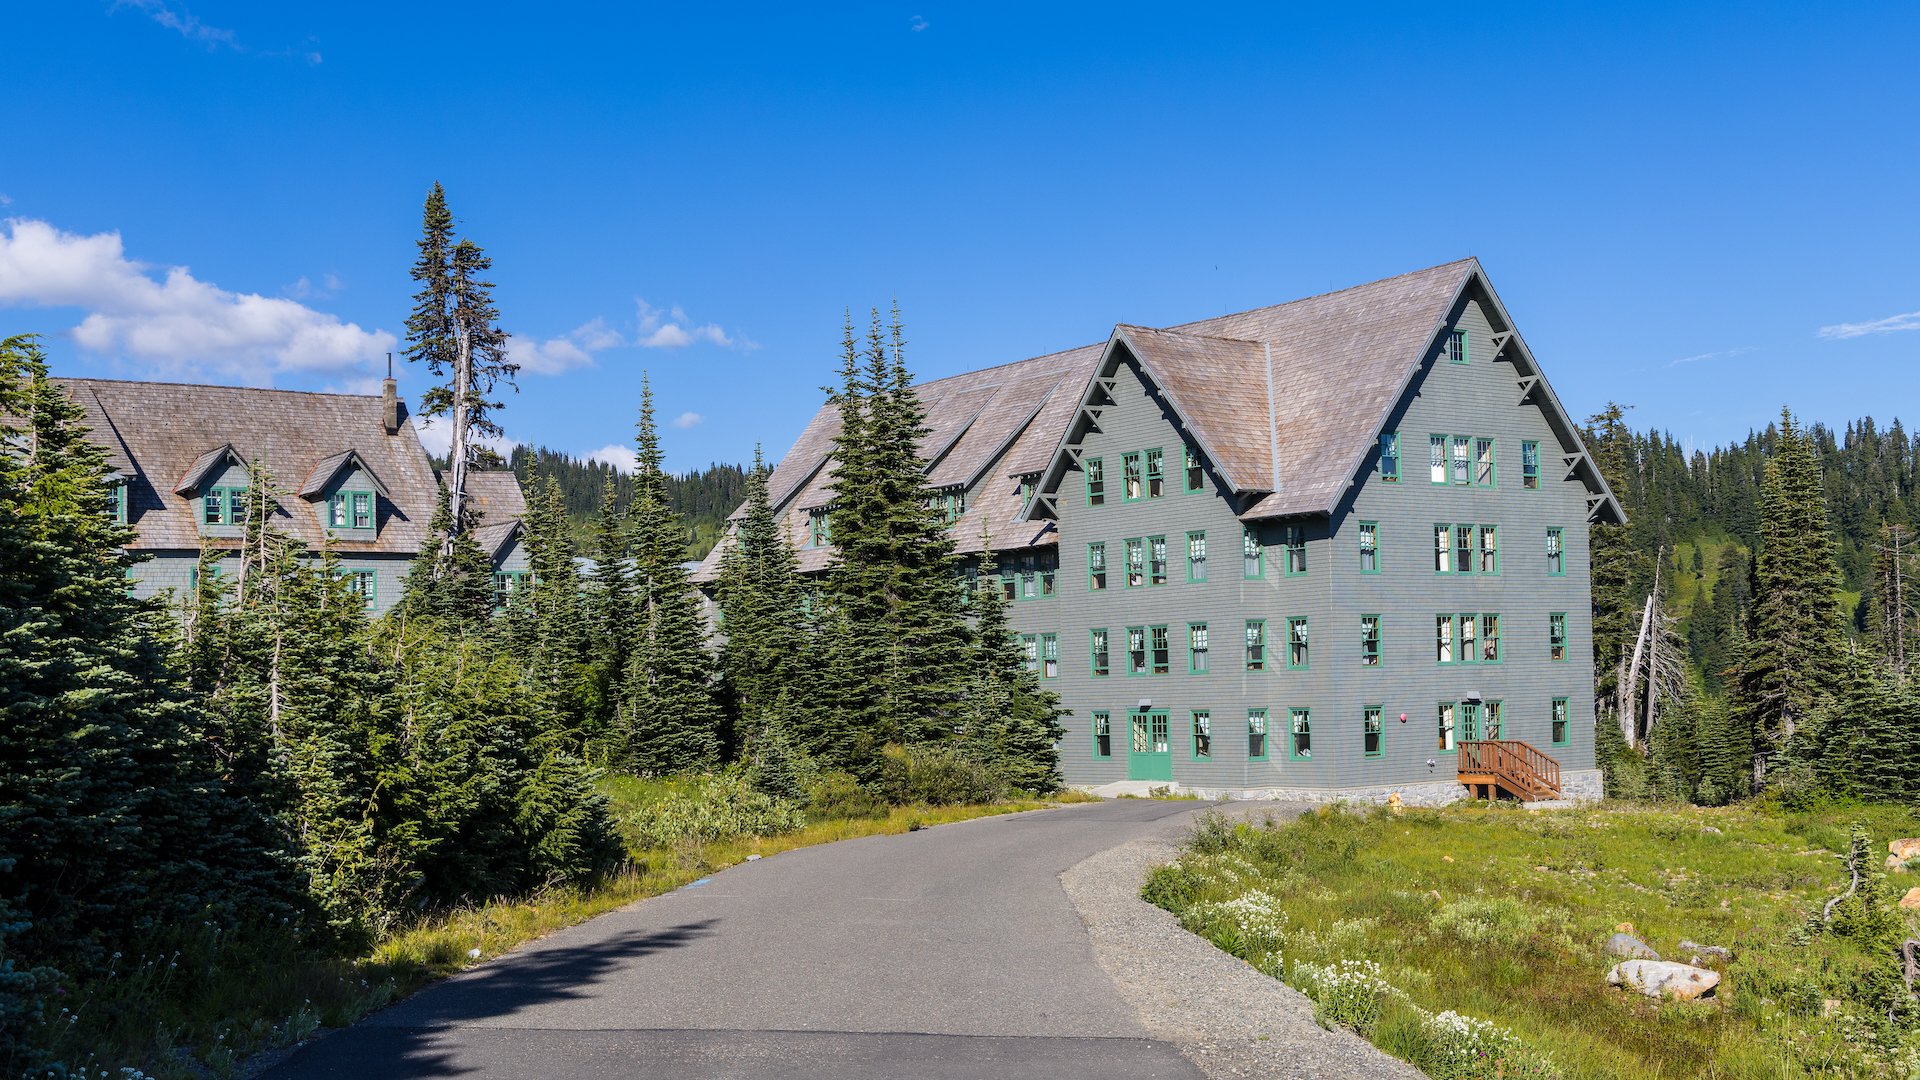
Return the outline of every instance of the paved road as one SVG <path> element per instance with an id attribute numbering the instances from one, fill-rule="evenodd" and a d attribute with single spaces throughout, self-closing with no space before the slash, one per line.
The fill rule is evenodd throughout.
<path id="1" fill-rule="evenodd" d="M 1197 1080 L 1201 1075 L 1172 1045 L 1154 1040 L 1095 959 L 1086 928 L 1061 887 L 1059 874 L 1090 855 L 1134 839 L 1178 832 L 1197 804 L 1126 800 L 1008 816 L 793 851 L 722 871 L 703 884 L 624 908 L 471 970 L 302 1049 L 266 1076 L 282 1080 L 384 1080 L 401 1077 L 706 1078 L 1018 1078 L 1132 1080 Z"/>

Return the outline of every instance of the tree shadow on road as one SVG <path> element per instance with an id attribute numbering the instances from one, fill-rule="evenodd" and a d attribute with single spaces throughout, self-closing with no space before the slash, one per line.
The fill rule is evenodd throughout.
<path id="1" fill-rule="evenodd" d="M 322 1077 L 350 1077 L 354 1080 L 456 1076 L 478 1071 L 480 1064 L 459 1053 L 458 1038 L 450 1030 L 534 1006 L 589 997 L 592 986 L 625 962 L 686 945 L 711 935 L 715 919 L 704 919 L 645 933 L 630 934 L 576 945 L 538 946 L 507 956 L 430 987 L 356 1025 L 315 1041 L 263 1076 L 262 1080 L 303 1080 Z"/>

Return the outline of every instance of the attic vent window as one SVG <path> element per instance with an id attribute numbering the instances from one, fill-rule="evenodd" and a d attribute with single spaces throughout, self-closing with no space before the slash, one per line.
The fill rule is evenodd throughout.
<path id="1" fill-rule="evenodd" d="M 1449 330 L 1446 346 L 1447 357 L 1450 362 L 1456 364 L 1467 364 L 1469 360 L 1469 349 L 1466 331 L 1458 329 Z"/>

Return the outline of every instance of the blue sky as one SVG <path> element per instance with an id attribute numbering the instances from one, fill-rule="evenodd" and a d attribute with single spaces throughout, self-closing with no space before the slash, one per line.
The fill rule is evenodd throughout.
<path id="1" fill-rule="evenodd" d="M 922 379 L 1104 339 L 1115 321 L 1167 325 L 1350 285 L 1471 254 L 1479 256 L 1569 409 L 1584 415 L 1611 398 L 1637 406 L 1631 417 L 1700 446 L 1739 437 L 1788 403 L 1811 420 L 1919 418 L 1920 284 L 1920 7 L 1910 4 L 1798 5 L 1151 5 L 460 5 L 72 0 L 9 13 L 8 92 L 0 97 L 0 332 L 42 332 L 61 373 L 364 389 L 403 329 L 422 197 L 437 178 L 468 234 L 494 256 L 497 302 L 529 368 L 503 417 L 511 437 L 583 454 L 629 442 L 642 369 L 652 372 L 674 469 L 785 451 L 831 379 L 842 311 L 900 300 Z"/>

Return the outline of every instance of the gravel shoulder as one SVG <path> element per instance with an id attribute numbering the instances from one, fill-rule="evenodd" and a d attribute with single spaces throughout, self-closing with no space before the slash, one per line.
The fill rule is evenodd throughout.
<path id="1" fill-rule="evenodd" d="M 1087 927 L 1095 957 L 1154 1038 L 1172 1044 L 1211 1080 L 1242 1077 L 1422 1079 L 1424 1074 L 1347 1031 L 1322 1029 L 1314 1020 L 1311 1000 L 1183 929 L 1171 914 L 1142 900 L 1138 894 L 1151 868 L 1177 857 L 1181 836 L 1162 834 L 1135 839 L 1090 856 L 1061 874 L 1061 884 Z M 1226 805 L 1217 811 L 1254 820 L 1298 814 L 1301 807 Z"/>

